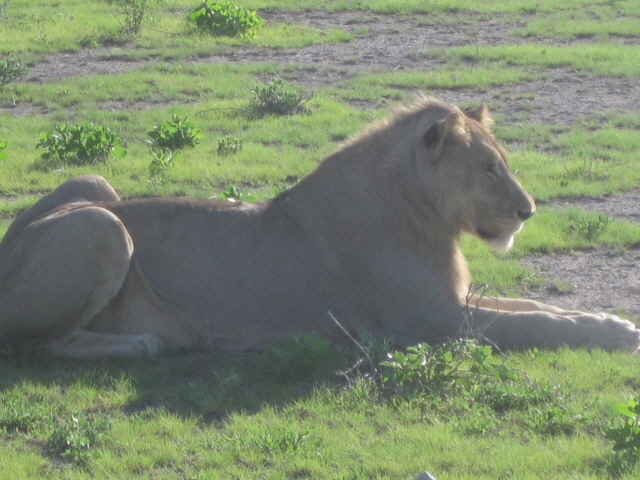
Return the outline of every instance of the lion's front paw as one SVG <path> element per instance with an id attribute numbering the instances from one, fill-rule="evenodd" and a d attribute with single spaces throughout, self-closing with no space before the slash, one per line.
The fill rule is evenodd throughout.
<path id="1" fill-rule="evenodd" d="M 640 347 L 640 328 L 635 324 L 631 322 L 620 318 L 614 315 L 601 313 L 599 314 L 582 316 L 577 319 L 579 324 L 585 323 L 589 324 L 590 344 L 595 347 L 600 347 L 606 350 L 626 350 L 635 353 Z"/>
<path id="2" fill-rule="evenodd" d="M 135 352 L 131 352 L 135 355 L 140 355 L 155 356 L 164 349 L 164 344 L 162 340 L 155 335 L 151 334 L 138 334 L 140 335 L 135 335 L 136 339 L 135 346 Z"/>

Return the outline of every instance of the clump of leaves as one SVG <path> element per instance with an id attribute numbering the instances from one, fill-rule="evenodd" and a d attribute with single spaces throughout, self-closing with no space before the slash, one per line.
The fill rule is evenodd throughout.
<path id="1" fill-rule="evenodd" d="M 194 127 L 190 122 L 187 122 L 187 117 L 181 117 L 173 113 L 171 120 L 162 122 L 160 125 L 154 126 L 152 130 L 147 133 L 151 140 L 153 146 L 160 149 L 165 149 L 176 150 L 188 147 L 194 147 L 199 144 L 202 136 L 199 129 Z"/>
<path id="2" fill-rule="evenodd" d="M 29 70 L 23 62 L 10 54 L 6 60 L 0 61 L 0 87 L 6 85 L 10 83 L 21 76 L 26 74 Z"/>
<path id="3" fill-rule="evenodd" d="M 261 115 L 286 115 L 309 112 L 305 105 L 313 95 L 301 87 L 295 87 L 286 85 L 284 81 L 278 77 L 273 77 L 269 83 L 261 85 L 257 85 L 253 88 L 254 100 L 254 110 Z"/>
<path id="4" fill-rule="evenodd" d="M 326 367 L 332 356 L 331 341 L 317 334 L 302 334 L 289 336 L 282 338 L 255 355 L 255 359 L 262 378 L 272 379 L 279 382 L 291 382 L 312 378 Z"/>
<path id="5" fill-rule="evenodd" d="M 473 339 L 457 339 L 433 347 L 426 344 L 420 344 L 407 348 L 404 352 L 399 351 L 388 354 L 388 359 L 380 364 L 383 368 L 381 377 L 384 385 L 402 393 L 410 395 L 420 395 L 447 396 L 451 394 L 463 392 L 476 392 L 486 383 L 495 380 L 501 381 L 518 379 L 516 373 L 506 365 L 504 359 L 496 359 L 490 346 L 481 345 Z"/>
<path id="6" fill-rule="evenodd" d="M 167 172 L 175 165 L 178 155 L 168 148 L 156 149 L 151 152 L 153 158 L 149 165 L 149 172 L 150 180 L 155 183 L 160 184 L 164 183 Z"/>
<path id="7" fill-rule="evenodd" d="M 40 141 L 35 148 L 46 150 L 41 156 L 42 162 L 40 166 L 46 168 L 52 168 L 63 165 L 81 165 L 94 164 L 106 161 L 110 157 L 122 158 L 127 152 L 122 146 L 122 142 L 117 133 L 107 127 L 86 123 L 81 125 L 55 124 L 53 132 L 40 134 Z"/>
<path id="8" fill-rule="evenodd" d="M 249 202 L 254 201 L 255 197 L 252 196 L 247 189 L 241 190 L 237 185 L 231 185 L 224 191 L 218 195 L 218 198 L 232 202 L 244 201 Z"/>
<path id="9" fill-rule="evenodd" d="M 618 412 L 624 416 L 622 423 L 617 427 L 611 428 L 607 433 L 607 437 L 614 442 L 613 450 L 619 452 L 625 452 L 635 456 L 640 455 L 640 396 L 636 399 L 630 399 L 625 403 L 621 403 L 616 406 Z"/>
<path id="10" fill-rule="evenodd" d="M 59 455 L 68 461 L 79 464 L 86 464 L 96 452 L 93 448 L 97 443 L 100 436 L 111 428 L 111 424 L 108 418 L 104 417 L 90 418 L 82 418 L 78 416 L 72 416 L 69 420 L 61 419 L 57 419 L 52 432 L 47 441 L 47 445 L 54 455 Z"/>
<path id="11" fill-rule="evenodd" d="M 217 140 L 217 144 L 216 153 L 221 156 L 225 156 L 235 154 L 241 151 L 243 147 L 243 140 L 236 137 L 225 136 L 227 137 L 219 138 Z"/>
<path id="12" fill-rule="evenodd" d="M 199 31 L 208 34 L 218 36 L 238 37 L 251 38 L 255 36 L 257 30 L 261 27 L 263 22 L 256 12 L 242 8 L 228 1 L 220 1 L 204 0 L 203 3 L 190 12 L 187 18 L 189 22 L 194 23 Z"/>
<path id="13" fill-rule="evenodd" d="M 575 218 L 568 227 L 569 231 L 581 237 L 590 242 L 594 241 L 596 239 L 603 233 L 613 220 L 605 214 L 599 214 L 595 217 L 589 216 Z"/>
<path id="14" fill-rule="evenodd" d="M 106 0 L 109 4 L 117 8 L 122 16 L 121 25 L 122 23 L 122 32 L 126 35 L 134 36 L 138 34 L 144 20 L 149 18 L 148 9 L 149 0 Z"/>

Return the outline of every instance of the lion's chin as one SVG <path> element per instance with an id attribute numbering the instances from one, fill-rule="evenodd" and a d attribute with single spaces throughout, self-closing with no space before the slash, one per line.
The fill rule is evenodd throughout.
<path id="1" fill-rule="evenodd" d="M 492 249 L 499 252 L 504 252 L 508 250 L 513 246 L 514 240 L 514 235 L 499 237 L 495 237 L 491 238 L 481 237 L 484 242 Z"/>
<path id="2" fill-rule="evenodd" d="M 492 235 L 487 232 L 480 229 L 476 231 L 477 236 L 481 239 L 491 248 L 496 251 L 503 252 L 509 250 L 513 246 L 514 240 L 514 235 L 522 229 L 523 225 L 522 222 L 513 232 L 506 235 Z"/>

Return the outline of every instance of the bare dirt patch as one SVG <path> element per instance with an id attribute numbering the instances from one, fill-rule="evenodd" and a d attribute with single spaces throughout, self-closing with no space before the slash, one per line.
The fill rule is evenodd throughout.
<path id="1" fill-rule="evenodd" d="M 640 248 L 621 251 L 603 247 L 574 252 L 570 254 L 540 255 L 532 255 L 524 257 L 521 262 L 542 277 L 542 285 L 530 293 L 535 299 L 564 308 L 591 311 L 614 312 L 640 322 Z M 555 199 L 543 207 L 547 208 L 559 208 L 573 206 L 600 213 L 620 220 L 640 223 L 640 192 L 629 192 L 619 195 L 607 195 L 591 198 Z"/>
<path id="2" fill-rule="evenodd" d="M 499 19 L 477 19 L 466 17 L 445 24 L 427 16 L 374 15 L 361 12 L 345 12 L 333 13 L 320 10 L 311 12 L 259 12 L 267 21 L 310 26 L 321 29 L 340 27 L 356 35 L 353 41 L 332 45 L 316 45 L 295 49 L 281 49 L 240 47 L 228 53 L 196 60 L 204 62 L 257 62 L 270 61 L 282 64 L 297 64 L 304 67 L 295 72 L 293 80 L 311 89 L 336 85 L 358 72 L 428 71 L 440 68 L 438 60 L 426 52 L 428 47 L 446 47 L 466 45 L 489 45 L 532 42 L 511 33 L 522 24 Z M 488 92 L 467 90 L 441 90 L 429 92 L 453 103 L 484 101 L 507 122 L 522 122 L 523 112 L 531 123 L 573 124 L 582 115 L 604 116 L 611 112 L 628 111 L 640 113 L 640 82 L 635 79 L 611 76 L 593 78 L 567 69 L 556 69 L 547 71 L 539 80 L 495 88 Z M 620 310 L 640 320 L 640 249 L 617 253 L 606 249 L 595 249 L 570 254 L 525 257 L 522 262 L 544 277 L 543 286 L 531 293 L 538 299 L 567 308 L 605 311 Z M 155 60 L 129 61 L 114 54 L 120 50 L 98 49 L 53 55 L 40 64 L 32 66 L 30 74 L 24 81 L 41 82 L 53 81 L 70 76 L 118 73 Z M 630 221 L 640 221 L 640 192 L 622 195 L 553 201 L 548 207 L 573 205 Z M 561 40 L 540 39 L 539 44 L 567 43 Z M 639 37 L 623 38 L 624 43 L 640 43 Z M 363 108 L 379 106 L 362 102 L 359 106 Z"/>

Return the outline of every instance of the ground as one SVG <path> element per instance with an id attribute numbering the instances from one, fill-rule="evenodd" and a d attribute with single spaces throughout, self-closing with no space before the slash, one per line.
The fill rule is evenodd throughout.
<path id="1" fill-rule="evenodd" d="M 315 45 L 297 49 L 271 49 L 239 48 L 228 54 L 197 59 L 204 62 L 243 62 L 270 61 L 311 66 L 288 78 L 311 89 L 335 84 L 359 71 L 433 70 L 438 68 L 437 60 L 424 53 L 424 47 L 517 43 L 525 40 L 511 34 L 515 26 L 497 19 L 476 21 L 466 17 L 457 22 L 439 24 L 426 16 L 377 15 L 360 12 L 331 13 L 320 10 L 309 12 L 259 12 L 266 21 L 308 25 L 320 28 L 338 27 L 356 34 L 368 31 L 350 42 L 333 45 Z M 615 76 L 586 78 L 569 69 L 559 68 L 548 72 L 544 79 L 493 89 L 489 92 L 468 90 L 444 90 L 428 92 L 453 103 L 483 101 L 506 123 L 523 121 L 518 113 L 525 110 L 532 123 L 552 123 L 570 125 L 582 115 L 603 115 L 615 111 L 632 111 L 640 114 L 640 85 L 639 81 Z M 599 311 L 619 311 L 640 321 L 640 249 L 616 252 L 605 249 L 594 249 L 574 253 L 526 257 L 523 262 L 545 277 L 542 286 L 531 294 L 538 299 L 563 307 Z M 104 74 L 124 71 L 140 64 L 114 55 L 108 48 L 52 55 L 41 63 L 33 66 L 25 81 L 43 82 L 71 75 Z M 640 221 L 640 192 L 589 199 L 553 200 L 546 206 L 555 207 L 571 204 L 630 221 Z M 357 105 L 362 108 L 372 108 L 376 105 L 363 101 Z M 629 37 L 624 42 L 640 42 L 639 37 Z M 555 39 L 551 43 L 560 43 L 564 41 Z M 158 61 L 149 59 L 141 62 Z"/>

